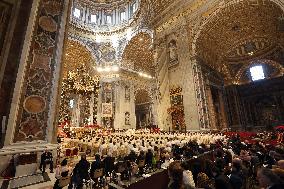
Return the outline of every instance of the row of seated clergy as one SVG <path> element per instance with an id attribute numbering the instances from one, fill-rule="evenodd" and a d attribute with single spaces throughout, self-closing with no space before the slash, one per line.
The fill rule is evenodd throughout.
<path id="1" fill-rule="evenodd" d="M 92 156 L 98 153 L 102 156 L 106 156 L 109 153 L 111 153 L 113 157 L 117 157 L 119 155 L 123 157 L 125 157 L 127 154 L 127 149 L 112 150 L 108 148 L 103 148 L 93 147 L 87 146 L 85 143 L 82 147 L 81 145 L 80 151 L 85 153 L 87 154 L 85 155 Z M 71 150 L 70 148 L 69 151 Z M 78 155 L 77 153 L 76 155 Z"/>

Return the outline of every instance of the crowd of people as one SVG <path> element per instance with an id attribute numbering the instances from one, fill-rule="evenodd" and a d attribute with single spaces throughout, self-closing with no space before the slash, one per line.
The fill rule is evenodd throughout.
<path id="1" fill-rule="evenodd" d="M 170 181 L 168 187 L 171 189 L 190 188 L 225 189 L 239 189 L 263 187 L 272 189 L 283 188 L 284 172 L 284 151 L 283 144 L 274 145 L 265 145 L 260 141 L 254 144 L 245 144 L 237 134 L 229 138 L 220 133 L 172 133 L 166 132 L 152 133 L 147 130 L 142 131 L 130 130 L 126 131 L 110 132 L 106 135 L 101 132 L 86 132 L 80 133 L 80 138 L 67 139 L 62 145 L 70 147 L 70 143 L 80 146 L 80 142 L 85 143 L 91 143 L 90 149 L 79 149 L 82 151 L 81 160 L 77 163 L 73 169 L 67 167 L 67 161 L 65 158 L 56 170 L 56 178 L 58 179 L 53 188 L 61 188 L 58 180 L 71 175 L 69 182 L 69 188 L 82 188 L 85 183 L 92 180 L 92 183 L 102 185 L 106 180 L 110 180 L 119 175 L 119 180 L 128 180 L 134 175 L 140 177 L 144 172 L 152 171 L 163 168 L 168 169 Z M 94 161 L 90 162 L 86 156 L 94 156 Z M 204 158 L 198 158 L 207 153 L 213 154 Z M 103 170 L 102 174 L 97 177 L 98 170 Z"/>

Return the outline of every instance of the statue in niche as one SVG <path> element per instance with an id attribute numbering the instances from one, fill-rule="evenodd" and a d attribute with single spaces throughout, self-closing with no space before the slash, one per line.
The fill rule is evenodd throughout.
<path id="1" fill-rule="evenodd" d="M 127 86 L 125 88 L 125 99 L 126 101 L 130 101 L 130 88 L 131 87 Z"/>
<path id="2" fill-rule="evenodd" d="M 130 114 L 131 113 L 127 112 L 125 114 L 125 125 L 130 125 Z"/>
<path id="3" fill-rule="evenodd" d="M 110 102 L 112 101 L 112 93 L 110 92 L 106 92 L 105 95 L 105 102 L 109 103 Z"/>
<path id="4" fill-rule="evenodd" d="M 178 63 L 178 59 L 177 48 L 176 42 L 175 40 L 171 40 L 169 43 L 168 47 L 169 49 L 169 56 L 170 64 L 173 65 L 177 63 Z"/>

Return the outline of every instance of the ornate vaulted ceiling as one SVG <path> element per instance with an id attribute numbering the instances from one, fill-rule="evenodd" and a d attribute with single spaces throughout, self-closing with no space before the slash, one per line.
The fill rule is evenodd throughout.
<path id="1" fill-rule="evenodd" d="M 65 50 L 66 54 L 64 55 L 63 62 L 63 73 L 64 77 L 67 75 L 68 71 L 75 71 L 78 67 L 79 69 L 80 65 L 85 64 L 88 68 L 92 68 L 92 65 L 90 64 L 94 63 L 94 61 L 90 52 L 83 46 L 79 43 L 75 41 L 69 40 L 66 41 Z M 94 71 L 94 69 L 89 69 L 89 71 Z"/>
<path id="2" fill-rule="evenodd" d="M 149 1 L 151 4 L 153 8 L 152 8 L 154 13 L 157 14 L 161 13 L 163 11 L 173 3 L 178 0 L 149 0 Z"/>
<path id="3" fill-rule="evenodd" d="M 277 26 L 279 25 L 279 19 L 283 13 L 277 5 L 268 1 L 261 1 L 262 3 L 249 4 L 243 2 L 235 4 L 223 9 L 206 24 L 202 30 L 197 43 L 198 56 L 206 63 L 225 74 L 228 79 L 234 77 L 237 71 L 242 67 L 239 63 L 244 63 L 269 53 L 283 42 L 284 32 L 279 31 Z"/>
<path id="4" fill-rule="evenodd" d="M 279 19 L 283 13 L 281 9 L 274 3 L 267 1 L 263 1 L 263 3 L 249 4 L 243 3 L 241 2 L 223 9 L 211 20 L 206 24 L 202 30 L 197 43 L 198 56 L 206 63 L 207 63 L 212 67 L 223 73 L 228 80 L 233 80 L 239 69 L 241 69 L 243 63 L 246 63 L 252 60 L 270 54 L 282 44 L 281 40 L 284 36 L 283 32 L 279 31 L 277 27 L 279 24 Z"/>
<path id="5" fill-rule="evenodd" d="M 145 72 L 149 74 L 153 74 L 153 52 L 151 48 L 152 40 L 149 34 L 143 33 L 139 33 L 139 34 L 134 37 L 133 37 L 124 50 L 122 63 L 124 67 L 132 67 L 134 70 L 139 71 Z"/>

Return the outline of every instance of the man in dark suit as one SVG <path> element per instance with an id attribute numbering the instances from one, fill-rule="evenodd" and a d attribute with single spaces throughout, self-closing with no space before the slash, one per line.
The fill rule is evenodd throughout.
<path id="1" fill-rule="evenodd" d="M 242 188 L 244 183 L 242 170 L 240 169 L 242 169 L 241 160 L 234 159 L 233 162 L 231 175 L 229 176 L 230 178 L 229 180 L 233 188 L 234 189 L 240 189 Z"/>
<path id="2" fill-rule="evenodd" d="M 150 149 L 148 149 L 148 153 L 147 151 L 145 158 L 145 162 L 148 167 L 152 167 L 152 163 L 153 157 L 154 156 L 152 150 Z"/>
<path id="3" fill-rule="evenodd" d="M 73 171 L 73 177 L 72 179 L 74 183 L 77 187 L 77 189 L 79 189 L 83 188 L 83 180 L 89 180 L 89 174 L 88 172 L 90 167 L 90 163 L 86 160 L 86 156 L 84 153 L 81 157 L 81 159 L 76 165 Z"/>
<path id="4" fill-rule="evenodd" d="M 105 171 L 105 173 L 110 174 L 114 169 L 114 163 L 115 159 L 113 156 L 112 158 L 110 154 L 109 154 L 104 158 L 103 163 Z"/>
<path id="5" fill-rule="evenodd" d="M 95 170 L 98 169 L 103 168 L 103 161 L 102 163 L 101 158 L 99 154 L 96 154 L 95 156 L 95 160 L 96 161 L 92 162 L 91 166 L 90 175 L 92 178 L 94 175 Z"/>
<path id="6" fill-rule="evenodd" d="M 47 163 L 48 164 L 50 165 L 50 172 L 53 173 L 53 157 L 51 152 L 47 151 L 45 151 L 41 156 L 40 169 L 42 172 L 43 174 L 45 171 Z"/>
<path id="7" fill-rule="evenodd" d="M 221 169 L 216 167 L 213 167 L 212 170 L 213 176 L 214 174 L 215 184 L 215 189 L 233 189 L 233 188 L 230 182 L 229 177 L 227 177 Z"/>

